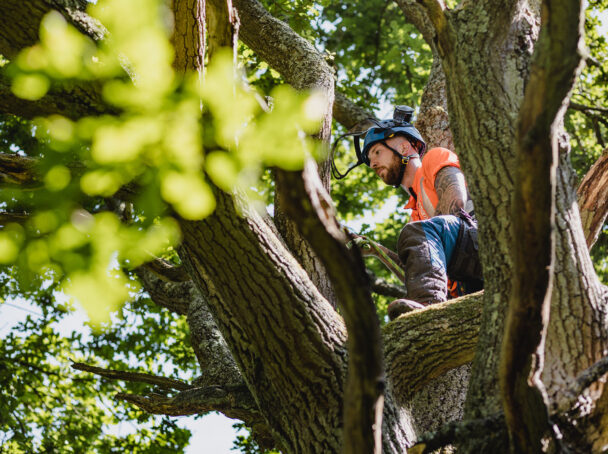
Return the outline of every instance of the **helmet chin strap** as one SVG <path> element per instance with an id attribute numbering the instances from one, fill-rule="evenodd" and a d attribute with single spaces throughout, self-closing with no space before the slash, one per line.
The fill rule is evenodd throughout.
<path id="1" fill-rule="evenodd" d="M 401 185 L 407 164 L 404 164 L 403 161 L 401 161 L 400 170 L 398 178 L 398 182 L 394 185 L 395 188 L 399 188 Z"/>

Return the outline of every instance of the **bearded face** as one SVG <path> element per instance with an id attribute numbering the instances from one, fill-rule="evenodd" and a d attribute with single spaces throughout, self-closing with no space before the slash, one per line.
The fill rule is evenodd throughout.
<path id="1" fill-rule="evenodd" d="M 396 155 L 391 152 L 390 153 L 389 159 L 378 167 L 374 169 L 377 175 L 388 185 L 394 186 L 400 184 L 399 178 L 400 170 L 401 165 L 400 160 Z"/>

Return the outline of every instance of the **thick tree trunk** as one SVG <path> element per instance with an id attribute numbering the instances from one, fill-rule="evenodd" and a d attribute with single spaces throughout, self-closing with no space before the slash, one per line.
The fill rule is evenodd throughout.
<path id="1" fill-rule="evenodd" d="M 510 271 L 513 265 L 511 254 L 512 239 L 510 221 L 510 202 L 513 185 L 513 142 L 515 135 L 515 121 L 522 96 L 527 65 L 535 36 L 535 15 L 522 11 L 519 22 L 514 24 L 508 43 L 502 36 L 493 36 L 492 31 L 504 27 L 505 23 L 493 23 L 481 3 L 466 8 L 452 12 L 448 29 L 450 52 L 443 55 L 443 65 L 447 80 L 449 111 L 456 149 L 473 198 L 476 203 L 476 214 L 479 221 L 480 251 L 484 271 L 485 291 L 485 307 L 479 344 L 474 362 L 465 415 L 470 418 L 479 418 L 500 412 L 501 407 L 498 397 L 498 354 L 502 337 L 507 297 L 511 288 Z M 525 45 L 518 44 L 515 54 L 508 52 L 510 43 L 516 41 Z M 506 82 L 522 81 L 506 88 Z M 505 94 L 487 97 L 483 94 Z"/>
<path id="2" fill-rule="evenodd" d="M 558 170 L 558 182 L 556 232 L 556 267 L 554 293 L 551 305 L 551 318 L 547 337 L 545 367 L 543 378 L 552 401 L 556 406 L 564 397 L 564 387 L 569 386 L 579 374 L 608 353 L 608 310 L 605 287 L 601 285 L 595 273 L 581 227 L 581 221 L 576 202 L 576 194 L 572 186 L 575 176 L 574 172 L 570 165 L 567 153 L 562 153 Z M 599 383 L 588 391 L 592 397 L 588 403 L 588 411 L 593 410 L 594 403 L 603 389 L 603 383 Z"/>
<path id="3" fill-rule="evenodd" d="M 517 239 L 511 236 L 510 217 L 511 195 L 513 188 L 515 121 L 528 77 L 527 70 L 532 49 L 538 33 L 538 11 L 522 3 L 509 2 L 500 6 L 490 1 L 463 4 L 462 8 L 443 14 L 429 8 L 437 16 L 433 22 L 438 32 L 439 47 L 447 80 L 450 117 L 456 148 L 476 205 L 476 211 L 480 224 L 480 249 L 484 271 L 486 303 L 482 319 L 480 340 L 474 362 L 466 409 L 466 418 L 486 417 L 501 411 L 498 389 L 497 363 L 503 334 L 507 295 L 511 292 L 512 246 L 517 247 Z M 573 198 L 572 184 L 566 164 L 567 157 L 562 158 L 557 188 L 557 252 L 556 277 L 551 306 L 551 322 L 547 338 L 545 383 L 554 392 L 605 353 L 605 301 L 593 272 L 586 248 L 582 247 L 584 239 Z M 573 336 L 580 340 L 572 354 L 568 353 Z M 467 450 L 483 450 L 483 444 L 476 446 L 472 440 Z M 561 383 L 553 383 L 561 374 Z M 579 314 L 572 319 L 565 314 Z"/>

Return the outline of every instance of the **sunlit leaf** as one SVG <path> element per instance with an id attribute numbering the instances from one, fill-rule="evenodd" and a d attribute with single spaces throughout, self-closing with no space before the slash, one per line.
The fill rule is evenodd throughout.
<path id="1" fill-rule="evenodd" d="M 13 80 L 11 89 L 16 96 L 26 100 L 35 101 L 43 97 L 47 92 L 50 86 L 49 79 L 43 75 L 39 74 L 18 74 Z"/>
<path id="2" fill-rule="evenodd" d="M 51 168 L 46 174 L 44 178 L 45 185 L 49 190 L 54 192 L 59 191 L 63 189 L 69 184 L 71 177 L 70 171 L 67 167 L 60 165 Z"/>
<path id="3" fill-rule="evenodd" d="M 217 186 L 226 191 L 231 191 L 237 182 L 238 174 L 238 166 L 234 159 L 224 152 L 213 152 L 206 155 L 205 166 L 206 172 Z"/>
<path id="4" fill-rule="evenodd" d="M 170 172 L 163 176 L 161 188 L 163 198 L 174 205 L 179 214 L 186 219 L 196 220 L 204 218 L 213 212 L 216 204 L 214 195 L 208 184 L 203 181 L 200 175 L 194 174 L 183 174 L 176 172 Z"/>

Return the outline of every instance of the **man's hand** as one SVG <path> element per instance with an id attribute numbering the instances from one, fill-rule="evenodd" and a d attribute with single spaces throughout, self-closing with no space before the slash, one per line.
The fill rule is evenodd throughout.
<path id="1" fill-rule="evenodd" d="M 356 234 L 350 233 L 352 240 L 359 248 L 362 256 L 377 256 L 377 251 L 372 245 L 374 242 L 365 236 Z"/>
<path id="2" fill-rule="evenodd" d="M 460 169 L 456 167 L 449 166 L 441 169 L 437 174 L 435 180 L 435 189 L 438 197 L 438 201 L 436 206 L 434 215 L 442 215 L 451 214 L 456 215 L 462 209 L 464 210 L 468 198 L 468 194 L 464 176 Z"/>

